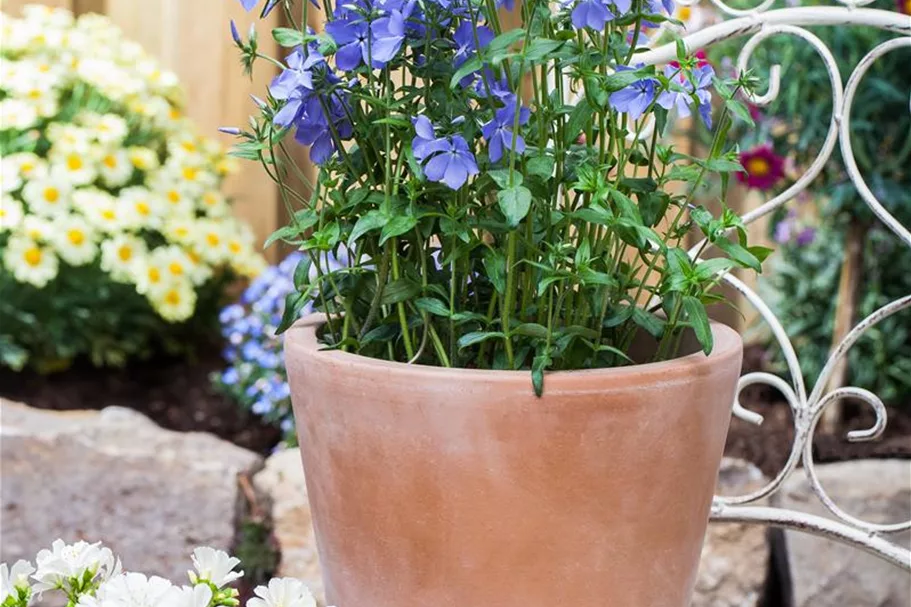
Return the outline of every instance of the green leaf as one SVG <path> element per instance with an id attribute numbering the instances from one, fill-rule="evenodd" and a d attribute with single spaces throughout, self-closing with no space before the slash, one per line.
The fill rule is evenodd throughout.
<path id="1" fill-rule="evenodd" d="M 459 338 L 458 343 L 459 348 L 463 349 L 490 339 L 501 339 L 506 337 L 504 333 L 500 332 L 470 332 Z"/>
<path id="2" fill-rule="evenodd" d="M 524 38 L 525 32 L 523 28 L 515 28 L 515 29 L 505 32 L 494 38 L 484 50 L 484 54 L 490 58 L 495 58 L 507 50 L 515 43 Z"/>
<path id="3" fill-rule="evenodd" d="M 536 356 L 533 360 L 532 367 L 532 378 L 533 388 L 537 397 L 541 397 L 543 393 L 544 375 L 546 368 L 552 364 L 552 360 L 548 354 L 544 353 Z"/>
<path id="4" fill-rule="evenodd" d="M 734 99 L 730 99 L 725 102 L 729 111 L 746 123 L 750 127 L 755 126 L 752 116 L 747 106 L 738 100 Z"/>
<path id="5" fill-rule="evenodd" d="M 632 317 L 634 322 L 640 327 L 656 338 L 661 338 L 666 322 L 655 315 L 644 310 L 638 307 L 633 307 Z"/>
<path id="6" fill-rule="evenodd" d="M 548 332 L 547 328 L 542 325 L 535 323 L 524 323 L 517 326 L 510 331 L 510 335 L 519 335 L 543 339 L 547 337 Z"/>
<path id="7" fill-rule="evenodd" d="M 686 46 L 682 38 L 675 36 L 676 52 L 677 57 L 678 61 L 682 62 L 686 59 L 687 53 Z"/>
<path id="8" fill-rule="evenodd" d="M 739 244 L 730 241 L 729 239 L 723 237 L 716 240 L 715 244 L 740 266 L 752 269 L 757 272 L 761 272 L 761 265 L 759 259 L 747 249 Z"/>
<path id="9" fill-rule="evenodd" d="M 302 31 L 296 29 L 279 27 L 272 30 L 272 37 L 280 46 L 289 48 L 299 46 L 304 43 L 304 35 Z"/>
<path id="10" fill-rule="evenodd" d="M 530 209 L 532 200 L 531 193 L 527 188 L 520 186 L 515 186 L 507 189 L 499 191 L 497 197 L 500 209 L 506 218 L 508 224 L 511 228 L 515 228 L 528 213 Z"/>
<path id="11" fill-rule="evenodd" d="M 421 284 L 408 278 L 403 277 L 387 284 L 384 288 L 380 303 L 384 305 L 392 304 L 408 300 L 421 293 Z"/>
<path id="12" fill-rule="evenodd" d="M 387 219 L 383 214 L 376 210 L 372 210 L 365 215 L 361 216 L 356 223 L 347 241 L 349 246 L 353 244 L 364 234 L 370 231 L 380 228 L 386 224 Z"/>
<path id="13" fill-rule="evenodd" d="M 702 163 L 708 170 L 721 173 L 724 172 L 742 172 L 745 171 L 739 161 L 727 158 L 721 157 L 719 158 L 712 158 L 708 159 Z"/>
<path id="14" fill-rule="evenodd" d="M 510 177 L 510 173 L 509 169 L 497 169 L 488 171 L 488 174 L 500 188 L 502 190 L 508 189 L 510 185 L 509 181 Z M 521 186 L 524 180 L 522 174 L 514 171 L 513 174 L 514 186 Z"/>
<path id="15" fill-rule="evenodd" d="M 445 303 L 435 298 L 426 297 L 416 299 L 414 303 L 419 310 L 438 316 L 446 318 L 450 318 L 450 311 Z"/>
<path id="16" fill-rule="evenodd" d="M 689 321 L 692 325 L 698 340 L 701 345 L 703 350 L 706 355 L 710 354 L 713 348 L 713 337 L 709 321 L 704 304 L 698 298 L 691 296 L 683 296 L 683 308 L 687 315 Z"/>
<path id="17" fill-rule="evenodd" d="M 302 235 L 295 225 L 288 225 L 280 228 L 273 232 L 266 240 L 263 246 L 264 249 L 269 247 L 270 245 L 279 240 L 288 241 L 299 239 L 298 238 Z"/>
<path id="18" fill-rule="evenodd" d="M 555 162 L 553 158 L 549 156 L 533 156 L 526 161 L 526 170 L 529 174 L 538 176 L 545 180 L 550 178 L 553 174 Z"/>
<path id="19" fill-rule="evenodd" d="M 312 258 L 308 255 L 304 255 L 298 263 L 293 276 L 293 283 L 296 290 L 301 290 L 309 283 L 310 277 L 310 271 L 312 264 Z"/>
<path id="20" fill-rule="evenodd" d="M 618 91 L 635 82 L 640 80 L 644 77 L 651 76 L 651 71 L 647 68 L 636 70 L 619 71 L 607 76 L 604 80 L 604 87 L 609 92 L 613 92 Z"/>
<path id="21" fill-rule="evenodd" d="M 482 65 L 482 59 L 477 55 L 476 55 L 464 63 L 453 75 L 450 81 L 450 88 L 454 89 L 458 87 L 460 81 L 465 77 L 481 69 Z"/>
<path id="22" fill-rule="evenodd" d="M 565 130 L 565 144 L 570 145 L 578 138 L 579 134 L 585 132 L 591 122 L 594 111 L 594 108 L 590 105 L 586 99 L 580 99 L 570 115 Z"/>
<path id="23" fill-rule="evenodd" d="M 564 42 L 542 38 L 533 38 L 531 43 L 523 48 L 523 54 L 527 62 L 534 64 L 546 58 L 549 54 L 563 46 Z"/>
<path id="24" fill-rule="evenodd" d="M 390 238 L 398 236 L 411 230 L 418 224 L 418 219 L 412 215 L 396 215 L 383 226 L 380 239 L 378 244 L 381 246 Z"/>
<path id="25" fill-rule="evenodd" d="M 701 282 L 712 280 L 717 274 L 727 272 L 738 265 L 733 260 L 726 258 L 719 257 L 717 258 L 708 259 L 697 264 L 695 270 L 695 277 Z"/>
<path id="26" fill-rule="evenodd" d="M 483 259 L 483 263 L 487 276 L 499 294 L 504 294 L 506 289 L 506 258 L 502 251 L 495 249 L 487 249 Z"/>
<path id="27" fill-rule="evenodd" d="M 314 285 L 312 284 L 306 291 L 300 292 L 296 291 L 288 294 L 285 299 L 284 311 L 280 322 L 275 332 L 281 334 L 288 329 L 300 316 L 301 312 L 308 302 Z"/>

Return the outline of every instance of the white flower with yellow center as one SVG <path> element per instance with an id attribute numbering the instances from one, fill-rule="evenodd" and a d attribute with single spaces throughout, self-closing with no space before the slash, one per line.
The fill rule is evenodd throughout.
<path id="1" fill-rule="evenodd" d="M 185 193 L 182 189 L 172 182 L 156 180 L 153 186 L 153 190 L 162 200 L 168 216 L 173 217 L 187 217 L 192 216 L 194 209 L 194 203 L 193 198 Z"/>
<path id="2" fill-rule="evenodd" d="M 196 294 L 189 280 L 168 282 L 164 289 L 149 291 L 147 296 L 153 307 L 162 318 L 171 322 L 179 322 L 187 319 L 192 316 L 196 302 Z"/>
<path id="3" fill-rule="evenodd" d="M 83 113 L 78 117 L 78 121 L 90 132 L 95 139 L 101 143 L 108 145 L 116 145 L 121 143 L 127 135 L 129 131 L 126 121 L 121 117 L 114 114 L 107 114 L 101 115 L 89 113 Z"/>
<path id="4" fill-rule="evenodd" d="M 23 212 L 22 203 L 5 194 L 0 201 L 0 231 L 9 231 L 15 229 L 22 223 L 23 217 Z"/>
<path id="5" fill-rule="evenodd" d="M 119 195 L 120 203 L 126 210 L 127 224 L 132 227 L 149 229 L 159 227 L 164 206 L 161 200 L 146 188 L 138 186 L 122 189 Z"/>
<path id="6" fill-rule="evenodd" d="M 10 238 L 3 253 L 4 266 L 10 271 L 16 281 L 42 288 L 57 276 L 59 267 L 59 260 L 50 248 L 26 236 L 17 235 Z"/>
<path id="7" fill-rule="evenodd" d="M 23 130 L 29 129 L 37 124 L 38 120 L 38 108 L 33 104 L 22 99 L 8 98 L 0 102 L 0 130 L 12 129 Z"/>
<path id="8" fill-rule="evenodd" d="M 22 191 L 22 197 L 28 205 L 31 212 L 46 217 L 55 217 L 67 212 L 71 203 L 71 191 L 68 183 L 59 179 L 39 179 L 27 182 Z"/>
<path id="9" fill-rule="evenodd" d="M 127 235 L 118 235 L 101 243 L 101 268 L 115 280 L 121 282 L 133 283 L 138 278 L 134 268 L 137 264 L 142 265 L 147 257 L 147 248 L 145 242 L 138 237 Z"/>
<path id="10" fill-rule="evenodd" d="M 52 155 L 62 155 L 70 153 L 86 153 L 89 149 L 93 147 L 91 132 L 87 129 L 68 123 L 51 123 L 46 130 L 46 135 L 52 146 L 50 153 Z"/>
<path id="11" fill-rule="evenodd" d="M 22 220 L 21 227 L 19 231 L 30 239 L 46 243 L 51 241 L 54 231 L 53 224 L 45 218 L 34 215 L 30 215 L 26 214 Z"/>
<path id="12" fill-rule="evenodd" d="M 14 174 L 19 181 L 39 179 L 46 177 L 48 173 L 47 163 L 35 154 L 30 152 L 24 152 L 9 155 L 3 158 L 1 164 L 4 175 L 9 171 Z"/>
<path id="13" fill-rule="evenodd" d="M 57 114 L 60 109 L 57 90 L 51 88 L 47 89 L 39 86 L 33 86 L 17 95 L 17 98 L 28 103 L 34 110 L 38 117 L 48 118 Z"/>
<path id="14" fill-rule="evenodd" d="M 200 205 L 206 214 L 212 217 L 224 217 L 231 211 L 224 195 L 216 189 L 211 189 L 203 193 L 200 198 Z"/>
<path id="15" fill-rule="evenodd" d="M 192 280 L 192 276 L 195 264 L 186 252 L 178 246 L 174 245 L 164 246 L 154 250 L 150 258 L 151 263 L 156 266 L 165 269 L 165 281 L 178 281 L 188 279 Z"/>
<path id="16" fill-rule="evenodd" d="M 30 23 L 37 24 L 49 29 L 62 29 L 71 27 L 74 22 L 73 14 L 67 10 L 38 4 L 29 4 L 22 8 L 22 15 L 24 19 Z"/>
<path id="17" fill-rule="evenodd" d="M 95 232 L 85 219 L 78 215 L 71 214 L 55 220 L 55 227 L 53 238 L 55 248 L 60 257 L 69 264 L 75 266 L 84 265 L 94 260 L 98 251 Z"/>
<path id="18" fill-rule="evenodd" d="M 168 89 L 173 88 L 179 85 L 179 81 L 175 73 L 168 70 L 162 70 L 160 65 L 157 61 L 151 60 L 146 60 L 138 63 L 136 67 L 136 72 L 157 89 Z"/>
<path id="19" fill-rule="evenodd" d="M 99 165 L 99 171 L 104 182 L 108 187 L 115 188 L 122 186 L 129 181 L 133 174 L 134 168 L 126 151 L 121 149 L 110 151 L 102 155 Z"/>
<path id="20" fill-rule="evenodd" d="M 169 242 L 179 244 L 192 244 L 197 230 L 197 221 L 188 217 L 167 217 L 162 231 L 165 237 Z"/>
<path id="21" fill-rule="evenodd" d="M 163 259 L 153 251 L 141 257 L 137 256 L 134 262 L 130 266 L 129 270 L 132 275 L 130 282 L 135 283 L 138 292 L 151 298 L 155 294 L 159 294 L 169 285 L 167 268 L 163 264 Z"/>
<path id="22" fill-rule="evenodd" d="M 17 166 L 13 163 L 9 161 L 9 156 L 0 160 L 0 193 L 6 194 L 14 192 L 22 187 L 23 181 Z"/>
<path id="23" fill-rule="evenodd" d="M 213 264 L 223 263 L 229 259 L 228 246 L 229 240 L 234 236 L 228 228 L 228 221 L 200 220 L 197 224 L 197 229 L 194 235 L 194 249 L 198 251 L 204 260 Z"/>
<path id="24" fill-rule="evenodd" d="M 199 165 L 204 163 L 206 159 L 202 151 L 200 140 L 196 136 L 189 134 L 181 134 L 168 141 L 167 147 L 169 162 L 172 166 L 193 165 Z"/>
<path id="25" fill-rule="evenodd" d="M 98 173 L 94 159 L 87 152 L 74 150 L 52 156 L 53 160 L 50 171 L 55 178 L 69 183 L 75 186 L 89 185 L 96 180 Z"/>
<path id="26" fill-rule="evenodd" d="M 160 163 L 157 153 L 149 147 L 128 147 L 127 153 L 130 163 L 137 169 L 144 172 L 148 172 L 157 169 Z"/>

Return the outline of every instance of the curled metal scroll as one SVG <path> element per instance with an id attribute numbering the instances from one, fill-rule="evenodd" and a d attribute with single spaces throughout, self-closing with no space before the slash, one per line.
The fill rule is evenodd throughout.
<path id="1" fill-rule="evenodd" d="M 808 395 L 795 350 L 779 320 L 756 292 L 734 276 L 725 276 L 724 281 L 739 292 L 757 310 L 781 348 L 791 377 L 789 381 L 768 373 L 748 373 L 740 379 L 733 415 L 751 423 L 760 424 L 763 417 L 744 408 L 739 401 L 741 391 L 752 384 L 765 384 L 778 389 L 791 409 L 795 433 L 788 459 L 777 475 L 764 487 L 742 496 L 715 496 L 711 518 L 716 521 L 768 524 L 815 534 L 860 548 L 911 572 L 911 551 L 885 538 L 889 534 L 911 529 L 911 520 L 886 523 L 866 521 L 845 512 L 833 500 L 819 481 L 812 449 L 814 432 L 826 407 L 842 399 L 852 399 L 872 408 L 876 420 L 870 428 L 847 433 L 850 441 L 870 441 L 881 435 L 887 423 L 885 406 L 875 394 L 857 387 L 845 387 L 825 392 L 833 371 L 857 340 L 879 322 L 911 306 L 911 294 L 887 304 L 857 324 L 833 351 Z M 764 0 L 748 10 L 733 9 L 722 0 L 710 0 L 722 13 L 736 17 L 687 36 L 683 41 L 690 52 L 733 38 L 750 36 L 738 59 L 738 69 L 746 69 L 756 48 L 771 36 L 782 34 L 800 37 L 812 46 L 825 64 L 832 88 L 833 110 L 827 134 L 818 156 L 789 188 L 743 216 L 744 223 L 752 222 L 791 201 L 817 178 L 839 143 L 847 174 L 863 199 L 882 223 L 903 242 L 911 247 L 911 232 L 890 214 L 867 185 L 857 166 L 850 139 L 851 111 L 857 89 L 872 64 L 883 55 L 901 48 L 911 48 L 911 17 L 895 12 L 862 8 L 873 0 L 837 0 L 843 7 L 801 7 L 770 10 L 775 0 Z M 855 67 L 845 87 L 832 53 L 819 38 L 803 27 L 822 25 L 865 25 L 900 35 L 872 49 Z M 781 508 L 748 505 L 776 493 L 801 464 L 814 493 L 831 516 L 827 518 Z M 644 52 L 637 58 L 647 64 L 661 64 L 675 59 L 676 47 L 672 44 Z M 750 100 L 762 106 L 774 100 L 780 89 L 781 67 L 771 66 L 768 91 Z M 697 0 L 682 0 L 682 4 L 694 4 Z"/>

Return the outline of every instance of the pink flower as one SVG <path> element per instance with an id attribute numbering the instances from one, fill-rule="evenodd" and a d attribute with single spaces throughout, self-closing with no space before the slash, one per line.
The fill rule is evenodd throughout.
<path id="1" fill-rule="evenodd" d="M 746 172 L 737 173 L 738 180 L 751 188 L 766 190 L 772 189 L 784 175 L 784 158 L 776 154 L 770 144 L 764 144 L 740 153 L 740 161 Z"/>

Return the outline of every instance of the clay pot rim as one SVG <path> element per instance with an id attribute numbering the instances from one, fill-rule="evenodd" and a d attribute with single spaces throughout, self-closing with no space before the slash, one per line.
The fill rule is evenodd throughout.
<path id="1" fill-rule="evenodd" d="M 627 389 L 630 384 L 646 385 L 652 383 L 662 385 L 691 382 L 697 378 L 713 374 L 730 358 L 742 356 L 742 340 L 740 334 L 726 325 L 712 321 L 711 328 L 714 339 L 714 348 L 707 357 L 702 351 L 665 361 L 611 368 L 554 371 L 545 374 L 545 398 L 548 392 L 585 392 L 590 390 L 603 391 L 613 386 L 617 389 Z M 318 357 L 331 364 L 344 367 L 346 372 L 376 374 L 389 373 L 415 377 L 416 381 L 453 383 L 512 384 L 523 391 L 531 388 L 530 374 L 528 370 L 511 371 L 483 369 L 453 368 L 389 361 L 336 350 L 323 350 L 316 333 L 325 323 L 325 314 L 315 313 L 300 319 L 289 329 L 285 342 L 285 349 L 303 350 L 302 354 L 309 357 Z"/>

